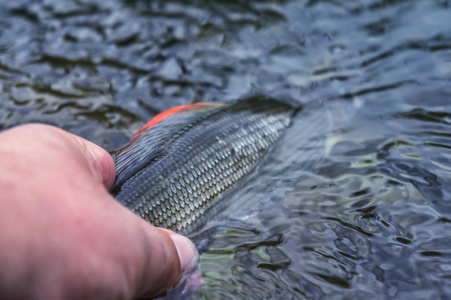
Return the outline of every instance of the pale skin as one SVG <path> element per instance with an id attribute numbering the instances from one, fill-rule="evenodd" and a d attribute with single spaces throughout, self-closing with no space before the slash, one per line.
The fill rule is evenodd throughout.
<path id="1" fill-rule="evenodd" d="M 115 167 L 111 156 L 103 149 L 81 138 L 56 128 L 44 125 L 25 125 L 0 133 L 0 299 L 128 299 L 161 295 L 166 290 L 176 284 L 193 258 L 196 250 L 189 240 L 164 229 L 154 227 L 121 206 L 108 192 L 115 179 Z"/>

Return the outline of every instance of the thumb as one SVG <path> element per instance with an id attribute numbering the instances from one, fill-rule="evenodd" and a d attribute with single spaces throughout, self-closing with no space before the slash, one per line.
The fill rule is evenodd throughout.
<path id="1" fill-rule="evenodd" d="M 151 250 L 147 252 L 147 262 L 146 267 L 142 269 L 142 274 L 137 277 L 141 278 L 139 285 L 136 290 L 135 298 L 141 298 L 161 296 L 164 292 L 180 283 L 180 281 L 186 278 L 186 274 L 190 274 L 195 267 L 198 257 L 196 248 L 189 239 L 173 232 L 165 229 L 154 227 L 144 222 L 145 228 Z"/>

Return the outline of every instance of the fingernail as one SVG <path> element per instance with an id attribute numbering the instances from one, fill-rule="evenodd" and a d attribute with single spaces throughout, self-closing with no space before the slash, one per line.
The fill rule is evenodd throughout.
<path id="1" fill-rule="evenodd" d="M 187 238 L 183 236 L 177 234 L 169 236 L 172 238 L 172 239 L 176 247 L 180 261 L 181 271 L 184 272 L 190 267 L 192 267 L 193 261 L 195 260 L 197 251 L 193 243 Z"/>

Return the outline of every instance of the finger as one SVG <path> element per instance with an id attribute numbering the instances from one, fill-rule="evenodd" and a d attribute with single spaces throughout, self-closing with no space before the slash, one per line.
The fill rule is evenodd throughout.
<path id="1" fill-rule="evenodd" d="M 145 252 L 145 256 L 141 264 L 142 268 L 137 268 L 140 273 L 137 277 L 141 279 L 136 289 L 135 298 L 148 297 L 153 297 L 161 295 L 168 289 L 177 285 L 182 277 L 183 273 L 188 270 L 194 263 L 196 256 L 197 250 L 190 240 L 171 231 L 155 227 L 140 219 L 147 241 L 146 245 L 150 248 Z"/>

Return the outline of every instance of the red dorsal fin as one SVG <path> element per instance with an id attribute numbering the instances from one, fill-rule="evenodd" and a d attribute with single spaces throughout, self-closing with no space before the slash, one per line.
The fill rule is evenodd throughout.
<path id="1" fill-rule="evenodd" d="M 175 107 L 160 113 L 153 118 L 148 122 L 138 131 L 134 134 L 132 138 L 136 137 L 138 135 L 143 131 L 150 128 L 155 126 L 161 122 L 172 118 L 186 114 L 201 112 L 213 109 L 224 105 L 224 103 L 196 103 L 192 104 L 184 105 Z"/>

